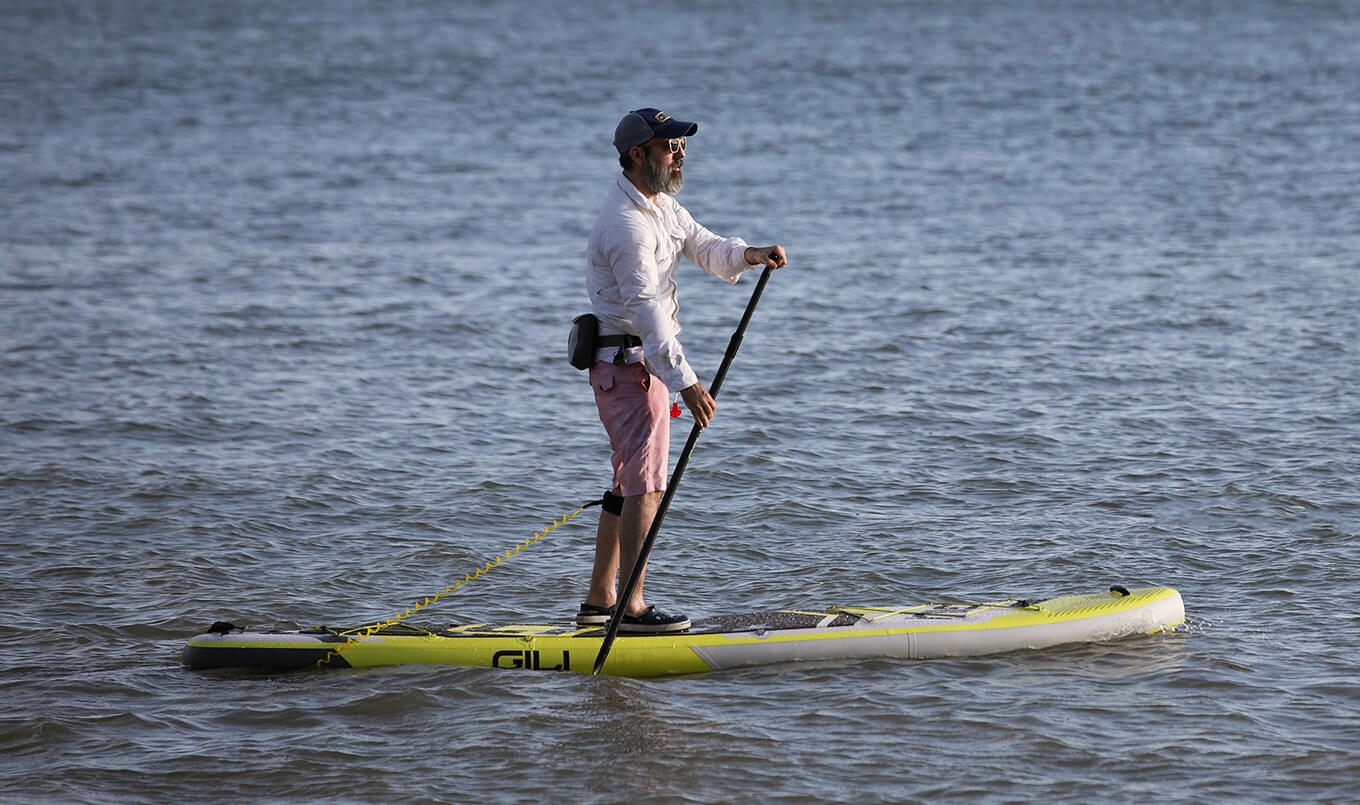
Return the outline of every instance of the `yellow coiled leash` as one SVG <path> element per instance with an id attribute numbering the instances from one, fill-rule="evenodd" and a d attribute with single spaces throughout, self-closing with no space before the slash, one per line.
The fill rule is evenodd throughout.
<path id="1" fill-rule="evenodd" d="M 519 543 L 509 550 L 489 561 L 473 572 L 467 574 L 459 581 L 447 586 L 441 591 L 407 608 L 401 613 L 347 634 L 345 642 L 328 652 L 324 657 L 317 661 L 318 666 L 328 665 L 335 656 L 339 655 L 347 648 L 362 639 L 394 625 L 436 602 L 475 579 L 485 574 L 528 547 L 536 543 L 592 505 L 597 505 L 602 501 L 592 501 L 579 507 L 574 511 L 554 521 L 550 526 Z"/>

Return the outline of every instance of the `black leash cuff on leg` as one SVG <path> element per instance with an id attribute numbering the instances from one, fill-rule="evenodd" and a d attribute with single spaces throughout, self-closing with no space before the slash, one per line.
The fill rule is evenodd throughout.
<path id="1" fill-rule="evenodd" d="M 588 508 L 596 505 L 600 505 L 604 511 L 617 516 L 621 515 L 623 506 L 624 499 L 622 496 L 614 495 L 612 491 L 606 490 L 601 499 L 590 501 L 582 504 L 581 508 Z"/>

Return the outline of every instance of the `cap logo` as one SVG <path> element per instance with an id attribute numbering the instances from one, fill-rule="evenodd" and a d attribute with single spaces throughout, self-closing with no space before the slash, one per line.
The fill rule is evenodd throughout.
<path id="1" fill-rule="evenodd" d="M 654 117 L 655 122 L 660 123 L 664 123 L 670 120 L 671 116 L 663 112 L 658 111 Z"/>

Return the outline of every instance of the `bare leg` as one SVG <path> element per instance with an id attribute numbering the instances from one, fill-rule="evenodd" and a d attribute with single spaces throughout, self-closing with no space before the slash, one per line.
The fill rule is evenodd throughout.
<path id="1" fill-rule="evenodd" d="M 644 542 L 657 512 L 663 493 L 658 491 L 625 498 L 620 523 L 618 544 L 620 551 L 619 566 L 622 574 L 618 585 L 623 585 L 637 562 Z M 634 616 L 642 614 L 647 608 L 643 592 L 645 573 L 645 567 L 630 599 L 623 607 L 624 614 Z"/>
<path id="2" fill-rule="evenodd" d="M 620 587 L 636 562 L 661 500 L 662 492 L 653 492 L 624 498 L 622 514 L 618 516 L 602 511 L 597 532 L 595 557 L 590 586 L 585 602 L 597 606 L 608 607 L 616 605 Z M 647 609 L 643 592 L 645 571 L 623 611 L 629 615 L 639 615 Z"/>
<path id="3" fill-rule="evenodd" d="M 619 542 L 620 516 L 602 510 L 598 527 L 594 563 L 590 586 L 584 602 L 601 607 L 613 607 L 617 598 L 617 579 L 619 564 Z"/>

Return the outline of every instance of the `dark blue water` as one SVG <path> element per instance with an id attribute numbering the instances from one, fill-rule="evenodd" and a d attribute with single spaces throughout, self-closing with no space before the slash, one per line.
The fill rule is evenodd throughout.
<path id="1" fill-rule="evenodd" d="M 1353 801 L 1360 772 L 1356 607 L 1360 522 L 1360 214 L 1359 7 L 1349 2 L 703 3 L 643 7 L 605 4 L 7 2 L 0 3 L 0 361 L 0 800 L 53 802 L 278 800 L 528 802 L 1182 801 Z M 795 665 L 655 682 L 451 668 L 412 668 L 275 676 L 188 673 L 177 664 L 182 641 L 218 618 L 264 626 L 360 623 L 398 613 L 571 512 L 608 483 L 607 447 L 582 376 L 564 363 L 565 324 L 582 309 L 585 238 L 617 167 L 609 139 L 622 112 L 646 104 L 698 121 L 681 200 L 714 231 L 785 245 L 791 258 L 766 291 L 658 543 L 648 580 L 652 600 L 697 616 L 774 607 L 1096 591 L 1112 583 L 1174 585 L 1187 597 L 1189 627 L 1170 635 L 976 660 Z M 585 514 L 433 608 L 425 622 L 567 617 L 585 590 L 595 525 Z M 702 376 L 711 377 L 752 286 L 727 287 L 692 269 L 681 282 L 685 346 Z"/>

